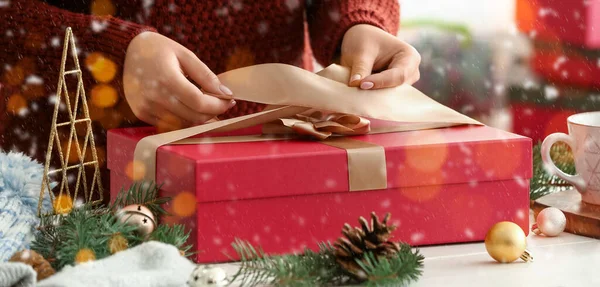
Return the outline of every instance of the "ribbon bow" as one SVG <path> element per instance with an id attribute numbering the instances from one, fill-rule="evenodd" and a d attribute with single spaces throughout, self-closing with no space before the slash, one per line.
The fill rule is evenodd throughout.
<path id="1" fill-rule="evenodd" d="M 370 132 L 370 122 L 368 119 L 353 115 L 335 113 L 331 114 L 324 114 L 318 111 L 305 114 L 299 114 L 291 118 L 282 118 L 276 121 L 263 125 L 263 134 L 287 134 L 294 133 L 300 135 L 304 135 L 315 138 L 319 140 L 323 140 L 333 135 L 355 135 L 366 134 Z"/>

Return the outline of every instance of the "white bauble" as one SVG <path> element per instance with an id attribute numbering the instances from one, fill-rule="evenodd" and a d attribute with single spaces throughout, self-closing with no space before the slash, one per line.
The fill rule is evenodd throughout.
<path id="1" fill-rule="evenodd" d="M 226 273 L 223 269 L 218 267 L 206 266 L 198 265 L 192 272 L 189 279 L 187 283 L 189 287 L 194 287 L 217 286 L 224 286 L 228 284 L 226 277 Z"/>
<path id="2" fill-rule="evenodd" d="M 557 236 L 564 231 L 566 224 L 566 218 L 564 214 L 560 209 L 553 207 L 549 207 L 542 210 L 538 215 L 536 219 L 536 226 L 539 232 L 549 237 Z M 535 227 L 534 230 L 535 233 Z"/>

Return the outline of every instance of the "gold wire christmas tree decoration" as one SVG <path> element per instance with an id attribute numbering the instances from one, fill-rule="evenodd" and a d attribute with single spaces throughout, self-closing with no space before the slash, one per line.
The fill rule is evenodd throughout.
<path id="1" fill-rule="evenodd" d="M 81 181 L 83 181 L 84 199 L 86 203 L 95 204 L 102 202 L 103 198 L 103 189 L 100 176 L 99 164 L 92 129 L 92 123 L 89 114 L 82 77 L 82 72 L 79 63 L 74 39 L 71 28 L 67 27 L 66 31 L 56 97 L 55 105 L 45 163 L 42 183 L 38 205 L 38 216 L 42 216 L 42 203 L 47 191 L 53 204 L 53 214 L 58 213 L 53 191 L 50 186 L 50 175 L 61 173 L 61 179 L 58 185 L 59 191 L 58 199 L 66 196 L 74 201 L 78 196 Z M 71 106 L 65 76 L 70 74 L 76 74 L 78 82 L 73 106 Z M 67 126 L 70 130 L 66 147 L 67 157 L 63 155 L 62 147 L 59 136 L 58 128 Z M 57 123 L 58 113 L 63 97 L 69 117 L 69 121 Z M 77 174 L 74 194 L 71 194 L 68 181 L 67 171 L 77 169 Z M 61 168 L 50 170 L 50 165 L 53 155 L 54 142 L 56 145 L 61 165 Z M 77 124 L 86 124 L 86 130 L 82 151 L 75 126 Z M 93 166 L 94 170 L 92 182 L 89 190 L 85 172 L 86 166 Z M 75 69 L 67 71 L 65 69 L 69 46 Z M 77 152 L 77 163 L 69 165 L 72 144 L 74 144 Z M 80 102 L 83 110 L 83 118 L 77 119 L 78 109 Z M 92 161 L 85 161 L 86 152 L 91 152 Z M 99 194 L 99 199 L 92 201 L 95 192 Z M 88 143 L 91 150 L 87 151 Z"/>

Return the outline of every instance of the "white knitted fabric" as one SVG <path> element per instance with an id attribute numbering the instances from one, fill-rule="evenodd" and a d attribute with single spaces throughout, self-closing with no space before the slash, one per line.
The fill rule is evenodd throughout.
<path id="1" fill-rule="evenodd" d="M 43 167 L 38 163 L 32 160 L 28 157 L 20 153 L 11 153 L 7 154 L 0 152 L 0 262 L 6 262 L 15 252 L 29 248 L 30 243 L 34 236 L 33 231 L 39 220 L 37 216 L 37 210 L 42 181 Z M 48 195 L 44 201 L 43 210 L 47 211 L 51 210 L 51 203 Z"/>
<path id="2" fill-rule="evenodd" d="M 58 273 L 37 283 L 39 287 L 79 287 L 83 286 L 106 287 L 188 287 L 187 282 L 196 265 L 181 255 L 176 247 L 164 243 L 151 241 L 136 246 L 100 260 L 88 262 L 74 266 L 66 266 Z"/>
<path id="3" fill-rule="evenodd" d="M 35 286 L 37 274 L 32 267 L 23 263 L 17 262 L 8 262 L 6 263 L 0 263 L 0 286 L 5 287 L 31 287 Z"/>

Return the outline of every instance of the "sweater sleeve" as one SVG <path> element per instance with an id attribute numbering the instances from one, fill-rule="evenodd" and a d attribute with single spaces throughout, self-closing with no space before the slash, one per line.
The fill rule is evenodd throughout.
<path id="1" fill-rule="evenodd" d="M 6 63 L 6 57 L 16 54 L 32 54 L 42 57 L 46 54 L 57 54 L 53 49 L 48 49 L 47 46 L 61 46 L 66 27 L 71 27 L 77 42 L 78 49 L 85 51 L 92 51 L 102 53 L 113 59 L 118 63 L 123 63 L 129 42 L 137 35 L 145 31 L 155 31 L 153 28 L 121 20 L 111 16 L 94 16 L 75 13 L 64 10 L 58 8 L 37 0 L 14 0 L 8 2 L 8 6 L 0 7 L 0 20 L 3 24 L 4 31 L 0 31 L 0 50 L 4 56 L 0 56 Z M 60 44 L 56 43 L 56 39 L 60 39 Z"/>
<path id="2" fill-rule="evenodd" d="M 310 39 L 315 58 L 321 65 L 326 66 L 330 64 L 340 46 L 345 32 L 351 27 L 358 24 L 370 24 L 378 27 L 393 35 L 397 34 L 399 28 L 400 14 L 400 9 L 398 0 L 374 0 L 370 1 L 358 0 L 314 0 L 307 6 L 307 20 L 309 28 Z"/>
<path id="3" fill-rule="evenodd" d="M 122 80 L 122 70 L 128 45 L 135 36 L 145 31 L 156 31 L 151 27 L 141 25 L 110 16 L 95 16 L 68 11 L 38 0 L 10 0 L 0 5 L 0 103 L 0 149 L 10 150 L 29 151 L 31 156 L 42 162 L 45 157 L 45 148 L 49 134 L 49 125 L 54 107 L 52 95 L 56 93 L 66 28 L 71 26 L 76 44 L 91 117 L 95 126 L 96 146 L 105 144 L 102 136 L 106 130 L 137 121 L 123 97 Z M 76 80 L 72 76 L 68 81 L 70 96 L 74 96 Z M 66 112 L 61 110 L 59 117 L 66 119 Z M 67 70 L 73 66 L 69 56 Z"/>

